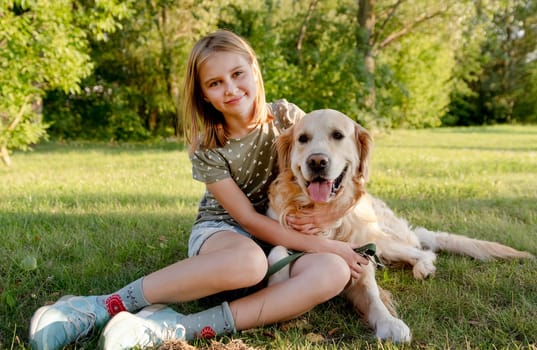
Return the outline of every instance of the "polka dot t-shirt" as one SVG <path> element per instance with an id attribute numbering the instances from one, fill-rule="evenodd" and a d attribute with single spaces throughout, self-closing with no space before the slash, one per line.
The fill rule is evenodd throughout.
<path id="1" fill-rule="evenodd" d="M 269 113 L 275 117 L 272 121 L 261 125 L 247 135 L 239 139 L 229 139 L 224 147 L 202 150 L 196 150 L 190 157 L 192 164 L 193 178 L 207 184 L 231 177 L 238 185 L 254 206 L 257 212 L 265 213 L 268 205 L 268 187 L 277 175 L 277 155 L 273 144 L 278 135 L 288 127 L 292 125 L 305 114 L 302 110 L 295 105 L 284 100 L 280 100 L 273 103 L 268 104 Z M 225 221 L 236 224 L 232 218 L 207 189 L 200 201 L 196 223 L 210 220 Z"/>

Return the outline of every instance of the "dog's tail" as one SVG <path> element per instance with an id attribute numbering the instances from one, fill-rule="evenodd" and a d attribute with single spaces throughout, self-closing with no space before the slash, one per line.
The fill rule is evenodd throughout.
<path id="1" fill-rule="evenodd" d="M 530 258 L 534 255 L 524 251 L 520 251 L 499 243 L 471 238 L 460 235 L 443 232 L 434 232 L 418 226 L 414 231 L 418 238 L 423 248 L 430 249 L 435 252 L 440 251 L 444 251 L 472 257 L 475 259 L 485 261 L 493 259 L 513 259 Z"/>

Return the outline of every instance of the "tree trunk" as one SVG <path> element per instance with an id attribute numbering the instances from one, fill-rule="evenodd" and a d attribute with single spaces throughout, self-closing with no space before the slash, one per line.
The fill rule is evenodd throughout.
<path id="1" fill-rule="evenodd" d="M 357 16 L 359 25 L 357 37 L 357 47 L 364 59 L 364 65 L 366 73 L 365 84 L 367 90 L 364 100 L 365 105 L 369 110 L 374 110 L 376 101 L 375 78 L 375 56 L 373 50 L 373 37 L 376 19 L 374 11 L 375 5 L 375 0 L 358 0 L 358 12 Z"/>
<path id="2" fill-rule="evenodd" d="M 173 103 L 175 110 L 173 112 L 175 116 L 174 125 L 175 136 L 179 136 L 182 132 L 180 96 L 180 91 L 176 72 L 173 71 L 174 63 L 174 59 L 172 46 L 177 44 L 173 40 L 170 42 L 171 31 L 169 27 L 170 23 L 170 18 L 174 17 L 169 15 L 170 9 L 167 4 L 161 8 L 158 18 L 156 22 L 160 39 L 161 48 L 160 59 L 162 63 L 163 76 L 162 78 L 166 84 L 166 90 L 168 97 Z M 155 117 L 151 115 L 150 118 Z"/>
<path id="3" fill-rule="evenodd" d="M 0 148 L 0 157 L 4 164 L 9 167 L 11 165 L 11 161 L 7 147 L 4 145 L 3 144 Z"/>
<path id="4" fill-rule="evenodd" d="M 308 12 L 302 24 L 299 35 L 297 41 L 296 49 L 297 49 L 300 65 L 302 65 L 302 45 L 305 38 L 308 25 L 316 6 L 317 6 L 318 0 L 312 0 L 308 9 Z"/>

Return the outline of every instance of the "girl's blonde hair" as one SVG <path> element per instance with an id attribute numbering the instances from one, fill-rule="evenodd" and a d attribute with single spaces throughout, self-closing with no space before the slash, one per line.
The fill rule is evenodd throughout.
<path id="1" fill-rule="evenodd" d="M 241 55 L 251 64 L 256 83 L 257 93 L 254 101 L 254 115 L 258 124 L 266 122 L 268 118 L 263 81 L 258 62 L 255 53 L 249 44 L 241 37 L 228 30 L 218 30 L 200 39 L 194 46 L 190 54 L 187 64 L 182 98 L 183 106 L 183 125 L 185 137 L 189 143 L 191 152 L 200 147 L 209 149 L 224 146 L 228 139 L 225 127 L 225 120 L 222 114 L 204 99 L 199 80 L 199 73 L 201 66 L 212 53 L 219 52 L 229 52 Z"/>

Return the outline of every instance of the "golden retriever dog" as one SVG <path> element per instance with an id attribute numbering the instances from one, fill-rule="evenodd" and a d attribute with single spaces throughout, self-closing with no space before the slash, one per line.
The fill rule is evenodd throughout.
<path id="1" fill-rule="evenodd" d="M 276 143 L 280 173 L 271 186 L 269 215 L 286 225 L 286 215 L 300 215 L 301 208 L 308 208 L 314 212 L 329 210 L 341 214 L 341 218 L 330 228 L 321 234 L 332 239 L 350 242 L 357 246 L 374 243 L 380 259 L 386 263 L 401 263 L 411 265 L 415 279 L 423 279 L 434 274 L 435 268 L 436 251 L 442 250 L 469 256 L 481 260 L 496 258 L 506 259 L 531 257 L 532 255 L 497 243 L 479 240 L 444 232 L 433 232 L 423 228 L 412 228 L 405 219 L 399 217 L 382 201 L 366 192 L 365 185 L 368 175 L 368 162 L 373 140 L 367 130 L 340 112 L 330 109 L 314 111 L 308 114 L 280 135 Z M 397 317 L 388 293 L 379 288 L 375 279 L 375 263 L 365 265 L 360 280 L 353 279 L 343 293 L 374 330 L 377 338 L 406 343 L 412 339 L 409 327 Z M 287 250 L 280 246 L 274 248 L 269 257 L 270 265 L 287 255 Z M 288 277 L 288 267 L 279 271 L 270 278 L 269 284 Z"/>

